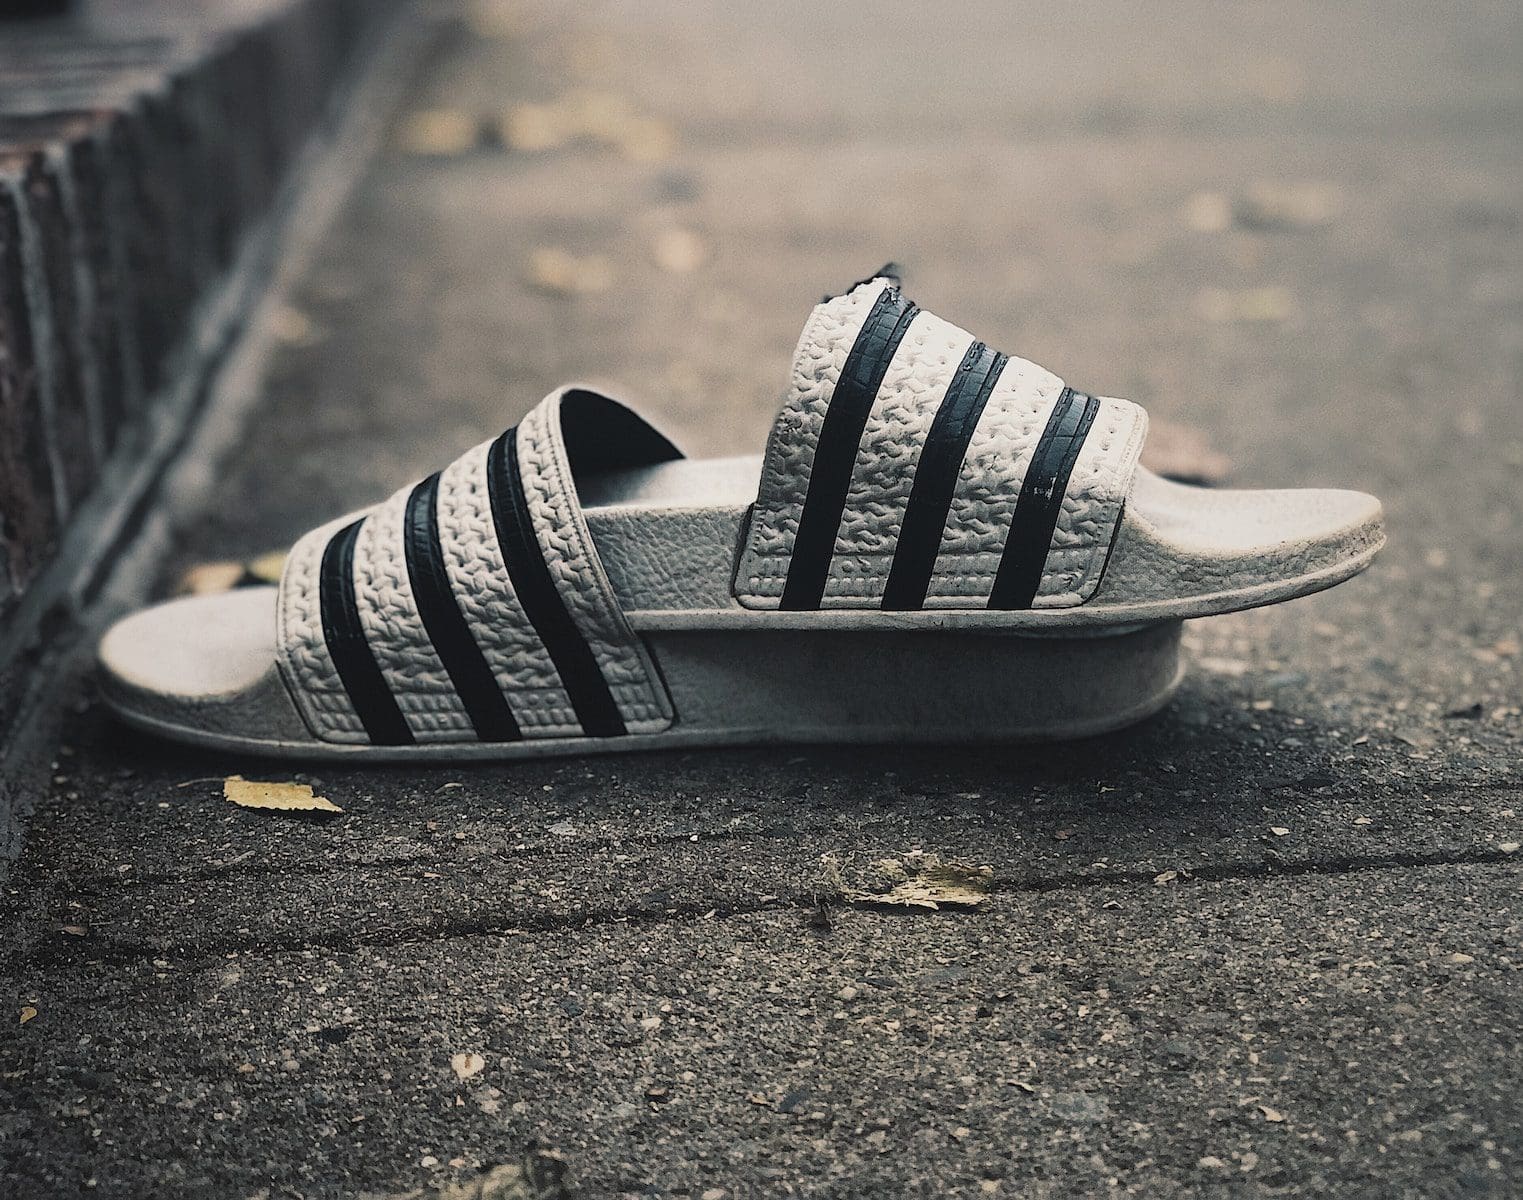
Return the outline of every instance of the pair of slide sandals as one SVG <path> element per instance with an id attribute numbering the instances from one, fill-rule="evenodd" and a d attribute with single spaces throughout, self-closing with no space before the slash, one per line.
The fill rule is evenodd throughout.
<path id="1" fill-rule="evenodd" d="M 1161 709 L 1179 683 L 1181 620 L 1278 602 L 1324 589 L 1363 570 L 1383 544 L 1380 504 L 1372 496 L 1344 490 L 1206 490 L 1166 481 L 1138 464 L 1148 419 L 1135 403 L 1081 393 L 1034 363 L 1000 353 L 905 299 L 895 278 L 882 274 L 816 306 L 798 342 L 785 399 L 762 456 L 692 461 L 626 405 L 582 386 L 556 389 L 511 430 L 372 508 L 322 525 L 294 545 L 279 585 L 173 600 L 118 621 L 99 647 L 105 699 L 130 724 L 182 741 L 266 755 L 372 761 L 479 759 L 680 746 L 774 742 L 992 741 L 1083 736 L 1123 726 Z"/>

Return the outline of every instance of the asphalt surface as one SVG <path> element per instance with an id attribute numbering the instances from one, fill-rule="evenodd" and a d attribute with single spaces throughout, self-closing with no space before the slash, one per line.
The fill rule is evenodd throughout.
<path id="1" fill-rule="evenodd" d="M 1511 1196 L 1523 1189 L 1519 957 L 1523 384 L 1523 20 L 1512 4 L 1227 6 L 1175 1 L 1027 11 L 989 2 L 933 19 L 918 5 L 483 7 L 453 26 L 290 310 L 262 405 L 209 513 L 187 523 L 164 589 L 187 563 L 261 552 L 444 463 L 574 376 L 636 395 L 694 454 L 754 451 L 765 436 L 798 326 L 814 300 L 896 258 L 921 304 L 1093 391 L 1131 396 L 1230 456 L 1232 485 L 1337 484 L 1385 499 L 1393 541 L 1370 574 L 1320 597 L 1190 626 L 1192 675 L 1169 710 L 1125 734 L 1049 748 L 722 751 L 431 770 L 314 770 L 343 816 L 306 818 L 238 810 L 220 798 L 221 777 L 289 778 L 293 769 L 170 748 L 114 727 L 87 688 L 6 893 L 6 974 L 29 1017 L 0 1047 L 0 1193 L 317 1198 L 438 1188 L 552 1150 L 570 1196 Z M 919 851 L 993 866 L 995 891 L 982 911 L 900 915 L 835 902 L 877 859 Z M 578 90 L 583 136 L 555 149 L 527 149 L 545 114 L 499 115 Z"/>

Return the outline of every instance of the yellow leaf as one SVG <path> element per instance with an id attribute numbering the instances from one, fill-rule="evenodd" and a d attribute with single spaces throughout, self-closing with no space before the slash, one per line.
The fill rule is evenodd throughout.
<path id="1" fill-rule="evenodd" d="M 245 565 L 246 573 L 254 578 L 267 583 L 279 584 L 288 552 L 282 550 L 268 552 L 250 560 Z"/>
<path id="2" fill-rule="evenodd" d="M 536 152 L 559 148 L 578 131 L 567 119 L 562 110 L 554 105 L 525 103 L 515 107 L 503 116 L 499 131 L 502 141 L 512 149 L 525 152 Z"/>
<path id="3" fill-rule="evenodd" d="M 673 228 L 659 234 L 652 245 L 653 257 L 658 267 L 664 271 L 676 274 L 689 273 L 701 266 L 707 257 L 707 247 L 701 235 L 689 229 Z"/>
<path id="4" fill-rule="evenodd" d="M 406 120 L 398 134 L 399 144 L 406 150 L 415 154 L 444 157 L 459 155 L 474 148 L 479 140 L 480 124 L 477 118 L 460 110 L 450 109 L 435 109 L 415 112 Z"/>
<path id="5" fill-rule="evenodd" d="M 299 309 L 290 305 L 283 305 L 274 312 L 271 319 L 271 330 L 275 338 L 283 344 L 299 347 L 311 345 L 320 339 L 310 317 Z"/>
<path id="6" fill-rule="evenodd" d="M 462 1052 L 451 1056 L 451 1068 L 461 1081 L 473 1078 L 484 1070 L 486 1062 L 482 1055 L 470 1052 Z"/>
<path id="7" fill-rule="evenodd" d="M 315 795 L 309 785 L 286 782 L 249 781 L 237 774 L 224 779 L 224 797 L 241 807 L 282 811 L 341 813 L 342 809 L 325 798 Z"/>
<path id="8" fill-rule="evenodd" d="M 943 862 L 933 857 L 914 855 L 907 862 L 885 860 L 875 865 L 880 885 L 891 884 L 882 890 L 842 890 L 842 898 L 849 903 L 891 908 L 937 910 L 943 907 L 976 907 L 985 903 L 992 885 L 993 869 L 987 866 L 973 866 L 957 862 Z"/>
<path id="9" fill-rule="evenodd" d="M 174 590 L 177 595 L 203 595 L 224 592 L 234 588 L 244 575 L 244 564 L 232 561 L 215 561 L 196 564 L 185 570 Z"/>
<path id="10" fill-rule="evenodd" d="M 1293 294 L 1285 287 L 1269 286 L 1235 291 L 1218 287 L 1205 287 L 1196 295 L 1196 312 L 1205 320 L 1212 323 L 1245 322 L 1283 322 L 1293 318 L 1297 311 Z"/>
<path id="11" fill-rule="evenodd" d="M 630 121 L 618 136 L 616 143 L 625 157 L 635 162 L 656 162 L 670 157 L 676 149 L 677 138 L 672 128 L 660 119 L 646 117 Z"/>
<path id="12" fill-rule="evenodd" d="M 38 1014 L 38 1009 L 32 1005 L 21 1006 L 20 1013 L 20 1024 L 25 1024 L 36 1017 Z"/>
<path id="13" fill-rule="evenodd" d="M 601 255 L 576 256 L 562 249 L 544 246 L 534 252 L 530 266 L 530 275 L 533 283 L 544 291 L 564 295 L 604 292 L 613 285 L 613 266 Z"/>

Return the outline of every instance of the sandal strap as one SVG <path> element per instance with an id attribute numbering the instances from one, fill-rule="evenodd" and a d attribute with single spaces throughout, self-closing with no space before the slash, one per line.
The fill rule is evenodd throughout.
<path id="1" fill-rule="evenodd" d="M 993 351 L 959 328 L 919 309 L 901 295 L 897 281 L 884 275 L 816 306 L 796 350 L 789 392 L 769 438 L 760 487 L 733 587 L 741 604 L 764 610 L 1072 607 L 1088 600 L 1099 584 L 1146 434 L 1146 413 L 1130 401 L 1086 396 L 1034 363 Z"/>
<path id="2" fill-rule="evenodd" d="M 279 595 L 279 662 L 288 687 L 314 735 L 332 742 L 391 745 L 419 742 L 493 741 L 660 732 L 672 723 L 672 705 L 645 647 L 626 622 L 588 531 L 576 489 L 574 470 L 643 466 L 680 457 L 675 447 L 624 405 L 583 387 L 558 389 L 501 437 L 479 444 L 448 467 L 365 512 L 327 524 L 303 537 L 288 556 Z"/>

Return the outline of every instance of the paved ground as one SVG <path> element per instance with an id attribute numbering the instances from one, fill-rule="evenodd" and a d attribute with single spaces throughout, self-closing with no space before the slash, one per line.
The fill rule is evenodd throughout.
<path id="1" fill-rule="evenodd" d="M 412 101 L 482 119 L 579 88 L 623 99 L 579 108 L 632 147 L 461 148 L 447 118 L 401 125 L 297 298 L 264 405 L 212 511 L 184 531 L 182 562 L 279 546 L 319 517 L 374 499 L 507 423 L 568 375 L 623 385 L 701 453 L 749 450 L 764 436 L 797 326 L 813 299 L 897 257 L 919 302 L 1094 389 L 1137 397 L 1160 418 L 1208 429 L 1241 483 L 1342 483 L 1387 499 L 1393 544 L 1371 575 L 1311 601 L 1192 626 L 1193 676 L 1168 712 L 1127 734 L 1049 749 L 688 753 L 465 770 L 319 772 L 345 816 L 318 822 L 235 810 L 219 798 L 221 776 L 271 767 L 164 747 L 117 730 L 85 702 L 10 884 L 8 974 L 33 1017 L 0 1050 L 0 1190 L 17 1195 L 334 1196 L 438 1186 L 544 1147 L 561 1152 L 573 1196 L 976 1195 L 1508 1196 L 1523 1188 L 1518 903 L 1520 701 L 1523 304 L 1521 17 L 1513 4 L 1226 6 L 1175 1 L 1019 10 L 988 2 L 933 21 L 922 6 L 599 4 L 595 10 L 482 9 L 451 36 Z M 997 892 L 983 913 L 896 916 L 820 904 L 836 875 L 913 847 L 993 865 Z M 535 250 L 576 255 L 597 291 L 566 296 L 535 281 Z M 455 1054 L 483 1055 L 480 1074 L 457 1079 Z"/>

